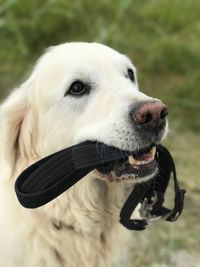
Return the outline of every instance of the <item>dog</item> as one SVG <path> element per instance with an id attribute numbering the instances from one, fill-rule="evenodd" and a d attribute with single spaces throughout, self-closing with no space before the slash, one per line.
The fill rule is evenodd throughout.
<path id="1" fill-rule="evenodd" d="M 160 100 L 149 96 L 139 91 L 136 69 L 129 58 L 101 43 L 66 43 L 49 48 L 41 57 L 36 64 L 29 78 L 18 88 L 14 90 L 2 104 L 0 108 L 0 217 L 0 265 L 6 267 L 100 267 L 118 266 L 119 259 L 126 244 L 129 232 L 119 224 L 119 213 L 123 203 L 128 196 L 128 192 L 137 183 L 141 183 L 153 178 L 157 172 L 155 153 L 155 145 L 163 140 L 166 136 L 168 131 L 167 108 Z M 21 207 L 17 200 L 14 190 L 14 183 L 18 175 L 31 164 L 52 153 L 87 140 L 97 141 L 116 147 L 122 150 L 138 151 L 138 158 L 130 157 L 128 162 L 123 162 L 114 167 L 108 174 L 95 169 L 69 190 L 50 203 L 34 210 L 29 210 Z"/>

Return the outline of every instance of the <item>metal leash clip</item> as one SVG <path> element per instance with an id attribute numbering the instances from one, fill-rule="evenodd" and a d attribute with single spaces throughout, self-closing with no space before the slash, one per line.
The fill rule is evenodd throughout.
<path id="1" fill-rule="evenodd" d="M 163 217 L 162 216 L 158 216 L 154 215 L 151 213 L 155 204 L 158 202 L 158 196 L 156 192 L 155 190 L 153 195 L 150 200 L 151 201 L 149 204 L 149 200 L 146 196 L 143 201 L 141 207 L 139 210 L 140 215 L 142 219 L 146 220 L 148 224 L 149 224 L 155 221 L 163 219 Z"/>

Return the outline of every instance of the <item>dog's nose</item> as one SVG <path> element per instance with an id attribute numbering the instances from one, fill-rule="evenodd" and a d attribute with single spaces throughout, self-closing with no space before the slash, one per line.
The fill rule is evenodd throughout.
<path id="1" fill-rule="evenodd" d="M 134 121 L 138 127 L 141 127 L 150 129 L 154 129 L 164 125 L 166 120 L 166 116 L 168 115 L 167 106 L 161 102 L 157 101 L 153 101 L 149 102 L 145 101 L 146 102 L 141 102 L 137 105 L 134 108 L 131 113 L 131 115 Z"/>

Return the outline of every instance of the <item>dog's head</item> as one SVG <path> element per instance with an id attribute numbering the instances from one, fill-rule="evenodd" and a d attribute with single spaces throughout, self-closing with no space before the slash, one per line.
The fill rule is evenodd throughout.
<path id="1" fill-rule="evenodd" d="M 96 173 L 100 178 L 112 180 L 114 179 L 121 180 L 125 178 L 131 178 L 138 182 L 154 176 L 156 172 L 155 145 L 163 140 L 167 133 L 167 122 L 166 118 L 167 112 L 166 106 L 159 100 L 148 96 L 139 91 L 137 80 L 136 69 L 127 57 L 104 45 L 93 43 L 68 43 L 51 48 L 41 57 L 29 79 L 18 89 L 10 97 L 1 107 L 2 127 L 1 140 L 1 155 L 7 165 L 13 167 L 17 157 L 33 159 L 42 157 L 66 147 L 88 140 L 101 142 L 121 149 L 135 152 L 135 157 L 129 157 L 129 161 L 118 163 L 110 170 L 103 168 Z"/>

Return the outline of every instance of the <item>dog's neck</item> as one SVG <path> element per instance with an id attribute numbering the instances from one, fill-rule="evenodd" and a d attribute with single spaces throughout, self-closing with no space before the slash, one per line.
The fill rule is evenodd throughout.
<path id="1" fill-rule="evenodd" d="M 60 196 L 44 206 L 39 210 L 44 213 L 56 228 L 68 227 L 80 233 L 93 235 L 97 237 L 104 231 L 104 228 L 109 228 L 115 223 L 119 224 L 119 213 L 122 206 L 131 188 L 127 184 L 100 180 L 94 170 Z M 16 171 L 15 178 L 26 168 L 39 159 L 29 157 L 29 161 L 24 158 L 22 159 L 19 155 L 15 169 Z"/>
<path id="2" fill-rule="evenodd" d="M 92 172 L 67 191 L 51 202 L 38 209 L 32 210 L 28 210 L 20 207 L 19 203 L 16 203 L 16 209 L 20 212 L 23 223 L 27 226 L 30 231 L 30 237 L 33 232 L 35 240 L 43 240 L 45 246 L 51 246 L 58 254 L 69 249 L 69 241 L 75 255 L 83 253 L 89 257 L 92 257 L 96 260 L 103 262 L 97 266 L 107 266 L 105 262 L 112 262 L 114 255 L 118 250 L 127 238 L 128 233 L 125 229 L 119 222 L 119 213 L 122 206 L 129 193 L 128 185 L 123 183 L 109 182 L 101 180 L 95 176 L 95 172 Z M 35 161 L 27 162 L 18 160 L 17 171 L 10 181 L 14 182 L 15 178 L 28 166 Z M 59 256 L 63 261 L 67 262 L 67 252 Z M 88 262 L 86 262 L 84 266 L 88 266 Z M 14 195 L 12 184 L 11 188 Z M 13 198 L 17 201 L 16 197 Z M 80 251 L 80 245 L 82 249 Z M 78 266 L 83 266 L 83 264 Z"/>
<path id="3" fill-rule="evenodd" d="M 99 238 L 106 229 L 112 228 L 115 224 L 119 224 L 119 213 L 125 199 L 125 189 L 123 184 L 106 182 L 94 177 L 93 171 L 66 192 L 56 199 L 42 208 L 56 229 L 68 228 L 72 229 L 80 234 L 94 236 L 94 238 Z"/>
<path id="4" fill-rule="evenodd" d="M 39 209 L 46 216 L 47 216 L 56 228 L 68 227 L 85 234 L 99 235 L 104 231 L 104 227 L 108 227 L 115 223 L 119 223 L 119 212 L 131 188 L 126 184 L 101 180 L 95 176 L 97 176 L 95 170 L 86 176 L 59 197 Z M 34 162 L 40 159 L 34 159 L 27 161 L 18 157 L 18 161 L 15 170 L 17 171 L 14 175 L 15 178 L 26 168 Z"/>

